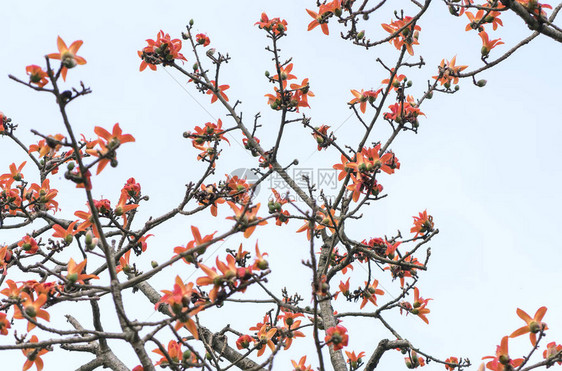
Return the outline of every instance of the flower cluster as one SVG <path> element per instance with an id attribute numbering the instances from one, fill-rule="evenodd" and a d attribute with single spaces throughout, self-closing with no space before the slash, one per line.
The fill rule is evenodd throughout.
<path id="1" fill-rule="evenodd" d="M 272 109 L 277 110 L 285 109 L 298 112 L 300 107 L 310 107 L 308 103 L 308 96 L 313 97 L 314 93 L 310 91 L 309 80 L 307 77 L 299 84 L 291 84 L 289 89 L 287 89 L 287 81 L 297 79 L 297 77 L 291 73 L 294 64 L 290 63 L 285 66 L 277 66 L 278 73 L 272 77 L 267 76 L 272 83 L 279 84 L 282 88 L 274 87 L 275 94 L 267 94 L 264 96 L 268 98 L 268 103 Z"/>
<path id="2" fill-rule="evenodd" d="M 402 100 L 390 106 L 389 105 L 390 112 L 384 114 L 384 118 L 390 121 L 394 121 L 399 124 L 403 125 L 406 123 L 411 123 L 413 129 L 416 129 L 419 125 L 418 116 L 422 115 L 425 116 L 425 114 L 423 113 L 415 102 L 413 97 L 408 95 L 405 100 Z"/>
<path id="3" fill-rule="evenodd" d="M 361 194 L 372 195 L 376 197 L 382 191 L 382 187 L 375 179 L 377 172 L 383 171 L 388 174 L 392 174 L 395 170 L 400 168 L 400 164 L 395 155 L 391 151 L 381 154 L 381 145 L 377 144 L 374 148 L 364 148 L 357 153 L 353 161 L 342 155 L 341 160 L 342 162 L 333 166 L 334 169 L 339 170 L 338 180 L 342 180 L 349 175 L 353 183 L 346 188 L 352 192 L 352 197 L 353 201 L 357 202 Z"/>
<path id="4" fill-rule="evenodd" d="M 175 59 L 186 61 L 188 60 L 180 53 L 182 46 L 182 41 L 179 39 L 171 39 L 170 35 L 166 33 L 166 34 L 161 30 L 157 35 L 156 40 L 148 39 L 145 41 L 149 44 L 140 51 L 137 52 L 142 61 L 140 67 L 140 71 L 144 71 L 148 67 L 155 72 L 159 63 L 164 65 L 173 63 Z"/>
<path id="5" fill-rule="evenodd" d="M 330 2 L 323 4 L 319 6 L 318 12 L 306 9 L 307 12 L 314 20 L 308 24 L 308 31 L 313 29 L 320 25 L 322 31 L 325 35 L 329 35 L 328 22 L 329 18 L 334 15 L 339 16 L 342 14 L 342 10 L 341 6 L 342 0 L 334 0 Z"/>
<path id="6" fill-rule="evenodd" d="M 287 24 L 286 20 L 282 20 L 279 18 L 269 18 L 265 12 L 263 12 L 259 21 L 255 23 L 261 29 L 263 29 L 275 35 L 280 35 L 284 34 L 287 30 Z"/>
<path id="7" fill-rule="evenodd" d="M 383 29 L 391 34 L 392 38 L 390 40 L 399 51 L 403 46 L 412 57 L 414 53 L 412 45 L 419 45 L 418 39 L 419 37 L 419 31 L 421 31 L 421 26 L 416 25 L 412 17 L 406 16 L 395 21 L 392 21 L 388 24 L 382 24 Z"/>

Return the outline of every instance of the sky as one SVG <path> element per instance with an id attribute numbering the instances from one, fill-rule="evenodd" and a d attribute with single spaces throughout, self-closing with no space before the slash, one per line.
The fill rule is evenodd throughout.
<path id="1" fill-rule="evenodd" d="M 562 77 L 555 65 L 562 55 L 559 43 L 541 37 L 512 55 L 508 60 L 478 76 L 489 81 L 483 89 L 463 80 L 455 95 L 437 94 L 423 105 L 419 133 L 402 133 L 391 147 L 401 162 L 401 169 L 391 176 L 384 174 L 379 178 L 389 196 L 366 209 L 363 218 L 347 228 L 358 239 L 409 232 L 413 216 L 427 208 L 440 232 L 430 244 L 432 251 L 429 269 L 417 282 L 424 297 L 431 297 L 429 325 L 412 316 L 405 317 L 395 313 L 389 317 L 402 335 L 429 353 L 443 359 L 451 355 L 469 357 L 477 367 L 480 357 L 493 354 L 501 338 L 524 324 L 515 314 L 518 307 L 532 315 L 541 305 L 549 307 L 544 321 L 551 327 L 545 342 L 562 341 L 559 263 L 562 247 L 559 241 L 562 177 L 559 106 Z M 5 53 L 0 66 L 0 110 L 17 122 L 22 140 L 29 144 L 37 140 L 29 130 L 34 129 L 49 135 L 64 130 L 51 95 L 38 93 L 9 80 L 8 73 L 25 79 L 25 65 L 44 64 L 43 55 L 55 52 L 59 34 L 68 44 L 75 40 L 85 41 L 78 54 L 89 62 L 70 71 L 65 87 L 77 86 L 81 80 L 94 91 L 68 107 L 73 127 L 91 137 L 94 125 L 110 128 L 117 122 L 137 139 L 118 150 L 119 167 L 109 168 L 94 180 L 94 195 L 117 201 L 120 188 L 129 177 L 135 177 L 151 200 L 140 207 L 137 221 L 161 214 L 179 204 L 185 184 L 201 175 L 206 167 L 195 159 L 198 152 L 181 133 L 220 118 L 228 128 L 232 123 L 218 103 L 213 104 L 175 71 L 139 72 L 138 51 L 161 30 L 178 38 L 191 18 L 195 21 L 194 31 L 207 33 L 214 48 L 232 58 L 220 72 L 231 101 L 240 100 L 246 121 L 261 112 L 259 139 L 271 147 L 280 117 L 268 107 L 265 95 L 273 91 L 263 73 L 274 69 L 265 34 L 254 25 L 262 12 L 288 20 L 288 36 L 280 42 L 282 58 L 292 60 L 299 81 L 308 76 L 315 97 L 310 99 L 311 108 L 302 110 L 316 126 L 329 124 L 338 139 L 355 145 L 361 127 L 348 107 L 352 89 L 378 89 L 386 74 L 376 61 L 377 57 L 392 65 L 398 53 L 390 43 L 365 51 L 340 40 L 338 25 L 331 23 L 329 37 L 317 29 L 306 31 L 310 18 L 304 8 L 314 9 L 314 1 L 205 1 L 119 2 L 102 0 L 94 2 L 19 1 L 0 3 L 0 13 L 10 15 L 2 20 L 0 42 Z M 407 72 L 414 97 L 422 94 L 441 60 L 457 56 L 457 65 L 469 65 L 468 71 L 480 67 L 480 39 L 475 32 L 464 32 L 467 19 L 451 17 L 441 2 L 434 2 L 421 23 L 420 44 L 408 61 L 415 64 L 422 55 L 427 66 Z M 281 229 L 271 225 L 246 240 L 232 236 L 207 257 L 209 263 L 242 243 L 250 251 L 256 242 L 271 255 L 271 288 L 308 292 L 310 279 L 300 261 L 308 256 L 305 236 L 292 233 L 301 225 L 296 221 Z M 147 271 L 151 260 L 163 261 L 172 254 L 172 248 L 192 240 L 189 227 L 197 224 L 203 234 L 227 230 L 233 223 L 225 219 L 231 212 L 226 205 L 214 219 L 207 210 L 198 216 L 179 218 L 155 231 L 147 254 L 137 264 Z M 298 157 L 300 169 L 312 170 L 316 175 L 330 169 L 341 157 L 333 150 L 319 152 L 308 130 L 295 126 L 288 129 L 279 154 L 286 164 Z M 265 308 L 226 307 L 203 315 L 214 331 L 229 323 L 243 331 L 262 319 Z M 344 321 L 351 334 L 348 350 L 369 352 L 387 334 L 375 323 Z M 234 170 L 255 167 L 257 161 L 242 150 L 240 135 L 234 134 L 217 167 L 216 181 Z M 492 51 L 492 59 L 530 33 L 518 18 L 502 16 L 505 26 L 491 34 L 506 42 Z M 60 191 L 61 217 L 71 218 L 74 209 L 86 210 L 84 195 L 60 177 L 52 179 Z M 90 358 L 59 350 L 45 356 L 45 371 L 59 369 L 62 360 L 72 370 Z M 394 9 L 408 2 L 390 2 L 371 25 L 365 26 L 367 37 L 374 39 L 387 36 L 378 24 L 390 22 Z M 25 157 L 13 144 L 0 137 L 0 174 Z M 152 305 L 138 295 L 128 295 L 131 310 L 142 320 L 157 318 Z M 274 369 L 288 369 L 289 361 L 313 352 L 298 338 L 289 355 L 281 354 Z M 156 289 L 169 288 L 178 271 L 186 280 L 193 273 L 186 265 L 164 271 Z M 529 340 L 521 338 L 509 342 L 514 356 L 521 356 L 529 350 Z M 399 287 L 381 272 L 379 277 L 388 299 L 396 295 Z M 398 351 L 384 357 L 382 368 L 403 367 Z M 390 130 L 382 122 L 375 128 L 372 141 L 387 139 Z M 19 351 L 6 361 L 11 369 L 19 369 L 25 360 Z M 0 231 L 0 244 L 11 243 L 21 237 L 13 232 Z M 126 364 L 132 368 L 138 363 L 130 351 L 119 349 Z M 366 275 L 358 266 L 351 280 L 359 286 Z M 258 199 L 265 205 L 271 184 L 263 184 Z M 52 323 L 68 326 L 58 311 Z M 194 61 L 185 49 L 188 68 Z M 0 345 L 14 340 L 10 337 L 0 339 Z M 344 303 L 337 310 L 355 308 Z M 444 369 L 431 363 L 426 369 Z M 318 364 L 312 355 L 307 361 Z"/>

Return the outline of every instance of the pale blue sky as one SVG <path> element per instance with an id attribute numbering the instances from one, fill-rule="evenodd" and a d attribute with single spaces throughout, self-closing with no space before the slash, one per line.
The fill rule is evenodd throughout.
<path id="1" fill-rule="evenodd" d="M 392 318 L 397 329 L 417 346 L 438 357 L 467 356 L 477 365 L 480 357 L 493 354 L 501 338 L 523 324 L 514 312 L 518 306 L 532 315 L 542 305 L 549 307 L 545 320 L 551 329 L 545 342 L 562 341 L 562 307 L 559 263 L 562 249 L 556 233 L 561 229 L 559 213 L 561 207 L 560 90 L 562 76 L 556 67 L 562 56 L 560 45 L 546 38 L 529 44 L 499 66 L 481 75 L 489 84 L 481 89 L 464 80 L 456 95 L 437 95 L 424 104 L 419 134 L 402 134 L 392 146 L 403 167 L 393 175 L 379 177 L 390 196 L 365 211 L 365 218 L 347 229 L 359 239 L 409 231 L 413 216 L 427 208 L 441 232 L 433 241 L 430 268 L 418 282 L 424 297 L 432 297 L 429 326 L 413 316 Z M 267 105 L 263 95 L 272 91 L 263 74 L 273 68 L 264 33 L 253 26 L 262 12 L 288 20 L 288 37 L 280 41 L 283 58 L 293 57 L 294 71 L 300 80 L 308 76 L 315 98 L 310 98 L 312 125 L 331 125 L 339 139 L 353 141 L 360 126 L 345 103 L 352 98 L 349 90 L 377 88 L 386 75 L 374 60 L 378 57 L 391 64 L 398 53 L 386 44 L 366 52 L 338 40 L 338 25 L 330 24 L 331 34 L 328 38 L 318 30 L 305 31 L 310 18 L 303 9 L 314 7 L 314 1 L 207 1 L 119 2 L 106 0 L 93 2 L 20 1 L 0 3 L 0 13 L 4 15 L 0 36 L 4 56 L 0 65 L 0 109 L 20 125 L 19 132 L 27 143 L 36 140 L 29 131 L 32 127 L 48 135 L 64 130 L 51 95 L 34 92 L 7 79 L 9 73 L 25 79 L 25 65 L 44 64 L 43 55 L 56 51 L 57 34 L 68 43 L 78 39 L 85 41 L 79 53 L 89 62 L 70 71 L 66 86 L 76 86 L 81 79 L 94 93 L 73 103 L 68 111 L 75 128 L 92 136 L 95 125 L 111 128 L 116 121 L 138 140 L 119 149 L 119 168 L 107 170 L 94 180 L 96 197 L 108 197 L 116 204 L 120 187 L 131 175 L 139 181 L 151 200 L 142 207 L 141 216 L 157 215 L 178 204 L 185 183 L 202 173 L 205 167 L 194 160 L 198 152 L 180 134 L 219 117 L 228 128 L 231 124 L 219 104 L 210 105 L 209 96 L 199 94 L 179 74 L 162 70 L 139 72 L 140 60 L 136 53 L 161 29 L 178 38 L 191 17 L 195 20 L 195 30 L 208 33 L 214 48 L 233 57 L 220 73 L 231 101 L 240 99 L 246 119 L 262 112 L 262 142 L 271 147 L 279 118 Z M 469 70 L 479 66 L 480 39 L 476 33 L 463 31 L 468 19 L 451 17 L 441 3 L 436 1 L 421 23 L 420 44 L 410 62 L 422 55 L 428 66 L 407 74 L 414 82 L 414 96 L 421 94 L 442 58 L 457 56 L 457 65 L 469 64 Z M 301 223 L 295 222 L 281 229 L 272 226 L 244 241 L 234 237 L 223 245 L 235 249 L 241 241 L 249 251 L 258 239 L 271 258 L 273 288 L 285 286 L 309 293 L 307 272 L 298 266 L 307 253 L 305 237 L 292 233 Z M 176 246 L 190 241 L 189 225 L 198 224 L 203 234 L 225 229 L 232 224 L 223 218 L 231 214 L 226 205 L 215 220 L 206 213 L 199 218 L 185 218 L 157 231 L 157 236 L 149 240 L 149 255 L 138 264 L 146 270 L 151 259 L 164 260 Z M 309 132 L 295 126 L 282 144 L 283 160 L 301 159 L 300 167 L 328 168 L 340 158 L 334 150 L 318 152 Z M 237 145 L 242 138 L 236 133 L 217 168 L 217 181 L 234 168 L 256 166 L 256 162 Z M 368 351 L 387 333 L 346 319 L 351 335 L 348 350 Z M 492 52 L 491 59 L 530 33 L 518 18 L 504 16 L 505 27 L 492 34 L 507 42 Z M 71 217 L 70 208 L 85 210 L 82 194 L 54 177 L 55 187 L 69 192 L 61 202 L 63 216 Z M 47 370 L 76 368 L 83 359 L 60 350 L 44 357 Z M 15 147 L 5 139 L 0 142 L 0 174 L 6 172 L 10 163 L 24 160 Z M 312 352 L 297 338 L 289 355 L 281 354 L 274 369 L 286 369 L 288 360 Z M 514 357 L 528 352 L 528 340 L 522 338 L 510 343 Z M 385 356 L 385 368 L 403 367 L 398 352 Z M 222 319 L 240 312 L 239 308 L 229 313 L 205 313 L 220 329 Z M 7 360 L 12 370 L 19 369 L 25 360 L 19 351 Z M 152 307 L 139 298 L 139 320 L 150 317 Z M 385 139 L 389 132 L 381 122 L 372 140 Z M 370 26 L 367 37 L 387 36 L 380 26 Z M 259 313 L 243 320 L 242 331 L 262 318 Z M 380 278 L 389 295 L 397 292 L 397 284 Z M 167 288 L 176 273 L 168 272 L 158 289 Z M 387 6 L 379 23 L 390 21 L 393 8 Z M 126 350 L 123 354 L 128 366 L 133 367 L 138 362 Z M 19 237 L 2 231 L 0 244 Z M 356 266 L 354 283 L 362 284 L 361 268 Z M 265 200 L 269 193 L 262 187 L 261 196 Z M 187 67 L 193 63 L 186 49 Z M 426 369 L 444 369 L 431 364 Z M 0 338 L 2 344 L 14 338 Z M 217 253 L 224 258 L 224 247 Z"/>

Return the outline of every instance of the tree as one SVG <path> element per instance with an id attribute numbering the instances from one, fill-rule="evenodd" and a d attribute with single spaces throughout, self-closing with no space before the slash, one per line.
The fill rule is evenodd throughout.
<path id="1" fill-rule="evenodd" d="M 401 166 L 390 146 L 401 133 L 417 132 L 425 117 L 424 101 L 457 92 L 457 79 L 467 78 L 480 88 L 486 81 L 475 77 L 506 59 L 529 40 L 525 39 L 502 56 L 492 60 L 499 42 L 490 30 L 499 27 L 504 14 L 514 11 L 536 32 L 557 40 L 557 28 L 551 24 L 559 9 L 532 2 L 506 2 L 481 5 L 449 2 L 450 12 L 470 18 L 469 28 L 481 36 L 483 67 L 471 71 L 451 56 L 414 82 L 430 80 L 417 99 L 411 98 L 413 69 L 425 67 L 424 59 L 405 60 L 410 55 L 416 57 L 422 19 L 431 2 L 413 3 L 389 21 L 391 13 L 387 7 L 333 1 L 308 11 L 311 31 L 326 34 L 340 21 L 344 27 L 343 38 L 366 49 L 390 42 L 396 49 L 396 62 L 380 59 L 382 88 L 370 89 L 378 80 L 352 90 L 348 102 L 360 130 L 339 140 L 328 125 L 317 125 L 306 113 L 313 100 L 314 83 L 296 76 L 297 64 L 282 54 L 283 41 L 290 39 L 290 23 L 264 14 L 256 19 L 258 28 L 269 38 L 267 50 L 273 59 L 265 78 L 272 85 L 265 99 L 280 122 L 271 138 L 261 116 L 243 117 L 241 102 L 233 100 L 224 73 L 229 56 L 210 48 L 208 35 L 195 32 L 191 21 L 181 40 L 162 31 L 139 52 L 142 69 L 173 69 L 211 102 L 226 108 L 221 119 L 198 125 L 183 135 L 193 144 L 204 170 L 188 184 L 178 206 L 159 216 L 140 221 L 139 214 L 148 200 L 134 178 L 129 179 L 112 203 L 97 192 L 96 176 L 105 174 L 135 139 L 117 124 L 86 131 L 84 138 L 75 133 L 68 109 L 91 90 L 84 84 L 74 90 L 63 81 L 86 62 L 80 51 L 81 41 L 66 43 L 59 37 L 58 52 L 47 55 L 44 67 L 28 66 L 29 82 L 13 75 L 12 79 L 36 90 L 54 95 L 65 127 L 65 133 L 35 131 L 41 139 L 30 147 L 19 140 L 16 122 L 3 115 L 3 137 L 25 150 L 37 170 L 35 183 L 23 162 L 14 162 L 2 177 L 2 228 L 25 232 L 0 251 L 3 263 L 4 315 L 2 332 L 15 334 L 17 339 L 1 349 L 23 349 L 26 356 L 24 367 L 42 366 L 41 356 L 59 345 L 65 350 L 90 352 L 96 357 L 81 368 L 107 367 L 126 369 L 121 359 L 121 344 L 128 343 L 145 369 L 152 369 L 153 362 L 179 369 L 191 366 L 212 369 L 232 363 L 240 369 L 267 368 L 283 350 L 309 339 L 317 355 L 303 359 L 297 351 L 293 366 L 305 370 L 310 363 L 323 369 L 374 368 L 385 353 L 398 348 L 405 354 L 407 367 L 416 367 L 430 361 L 461 369 L 469 366 L 469 359 L 440 354 L 407 340 L 386 317 L 399 312 L 427 323 L 432 304 L 417 283 L 430 263 L 428 245 L 438 232 L 430 212 L 415 209 L 414 224 L 407 230 L 383 237 L 370 234 L 363 213 L 386 195 L 382 186 Z M 307 273 L 312 290 L 305 284 L 297 292 L 269 290 L 275 272 L 264 237 L 257 243 L 243 240 L 276 223 L 283 234 L 302 232 L 298 249 L 308 252 L 299 269 Z M 313 180 L 294 177 L 290 172 L 298 165 L 286 141 L 300 125 L 316 142 L 317 150 L 328 154 L 341 183 L 333 198 Z M 158 246 L 162 254 L 151 268 L 139 268 L 151 249 L 151 231 L 181 215 L 188 217 L 178 233 L 189 242 L 174 248 Z M 217 169 L 230 149 L 228 140 L 241 140 L 254 161 L 254 182 L 232 175 L 223 178 Z M 528 368 L 555 364 L 561 358 L 558 344 L 548 346 L 545 361 L 509 360 L 506 335 L 488 365 L 490 369 Z M 56 212 L 62 199 L 51 182 L 58 171 L 86 194 L 88 208 L 74 206 L 74 216 L 62 217 Z M 387 329 L 377 346 L 366 349 L 346 349 L 356 317 L 382 324 Z M 267 307 L 250 328 L 226 325 L 207 315 L 263 303 Z M 528 352 L 537 343 L 544 348 L 546 327 L 542 321 L 546 310 L 543 306 L 535 312 L 516 311 L 527 325 L 505 335 L 532 334 Z M 140 306 L 159 309 L 163 316 L 149 321 L 133 321 L 132 308 L 123 297 L 135 291 L 152 302 L 135 301 Z M 292 189 L 291 193 L 273 189 L 270 201 L 260 201 L 257 187 L 275 176 Z M 232 220 L 230 225 L 213 233 L 213 225 L 198 223 L 201 213 L 217 214 L 217 209 Z M 58 307 L 68 304 L 71 329 L 51 326 L 48 321 Z M 214 261 L 204 260 L 214 246 L 237 234 L 244 245 L 228 243 Z M 394 277 L 398 295 L 390 300 L 378 283 Z M 373 134 L 374 125 L 390 127 L 388 139 Z M 117 315 L 118 324 L 109 330 L 105 321 L 109 314 Z M 359 31 L 370 18 L 375 22 L 371 29 Z M 156 280 L 167 271 L 175 271 L 170 279 Z M 296 271 L 301 261 L 297 252 L 292 257 Z M 79 311 L 89 311 L 86 319 L 78 318 Z M 159 354 L 154 360 L 148 357 L 153 348 Z M 277 280 L 294 273 L 287 269 Z M 286 368 L 276 360 L 275 367 Z M 335 314 L 339 306 L 346 311 Z"/>

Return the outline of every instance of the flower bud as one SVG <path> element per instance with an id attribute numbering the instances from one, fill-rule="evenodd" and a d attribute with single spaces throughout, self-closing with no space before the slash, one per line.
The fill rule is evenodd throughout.
<path id="1" fill-rule="evenodd" d="M 158 263 L 154 260 L 152 260 L 151 263 L 152 268 L 154 268 L 158 267 Z"/>
<path id="2" fill-rule="evenodd" d="M 359 40 L 363 39 L 365 33 L 363 29 L 362 31 L 360 31 L 357 35 L 357 39 Z"/>
<path id="3" fill-rule="evenodd" d="M 85 236 L 85 244 L 88 245 L 92 245 L 93 235 L 91 231 L 92 230 L 88 230 L 88 231 Z"/>
<path id="4" fill-rule="evenodd" d="M 483 79 L 479 80 L 478 80 L 476 84 L 479 87 L 483 87 L 487 84 L 487 80 Z"/>
<path id="5" fill-rule="evenodd" d="M 191 351 L 189 350 L 185 350 L 187 351 L 184 351 L 182 356 L 184 361 L 189 361 L 191 357 Z"/>

